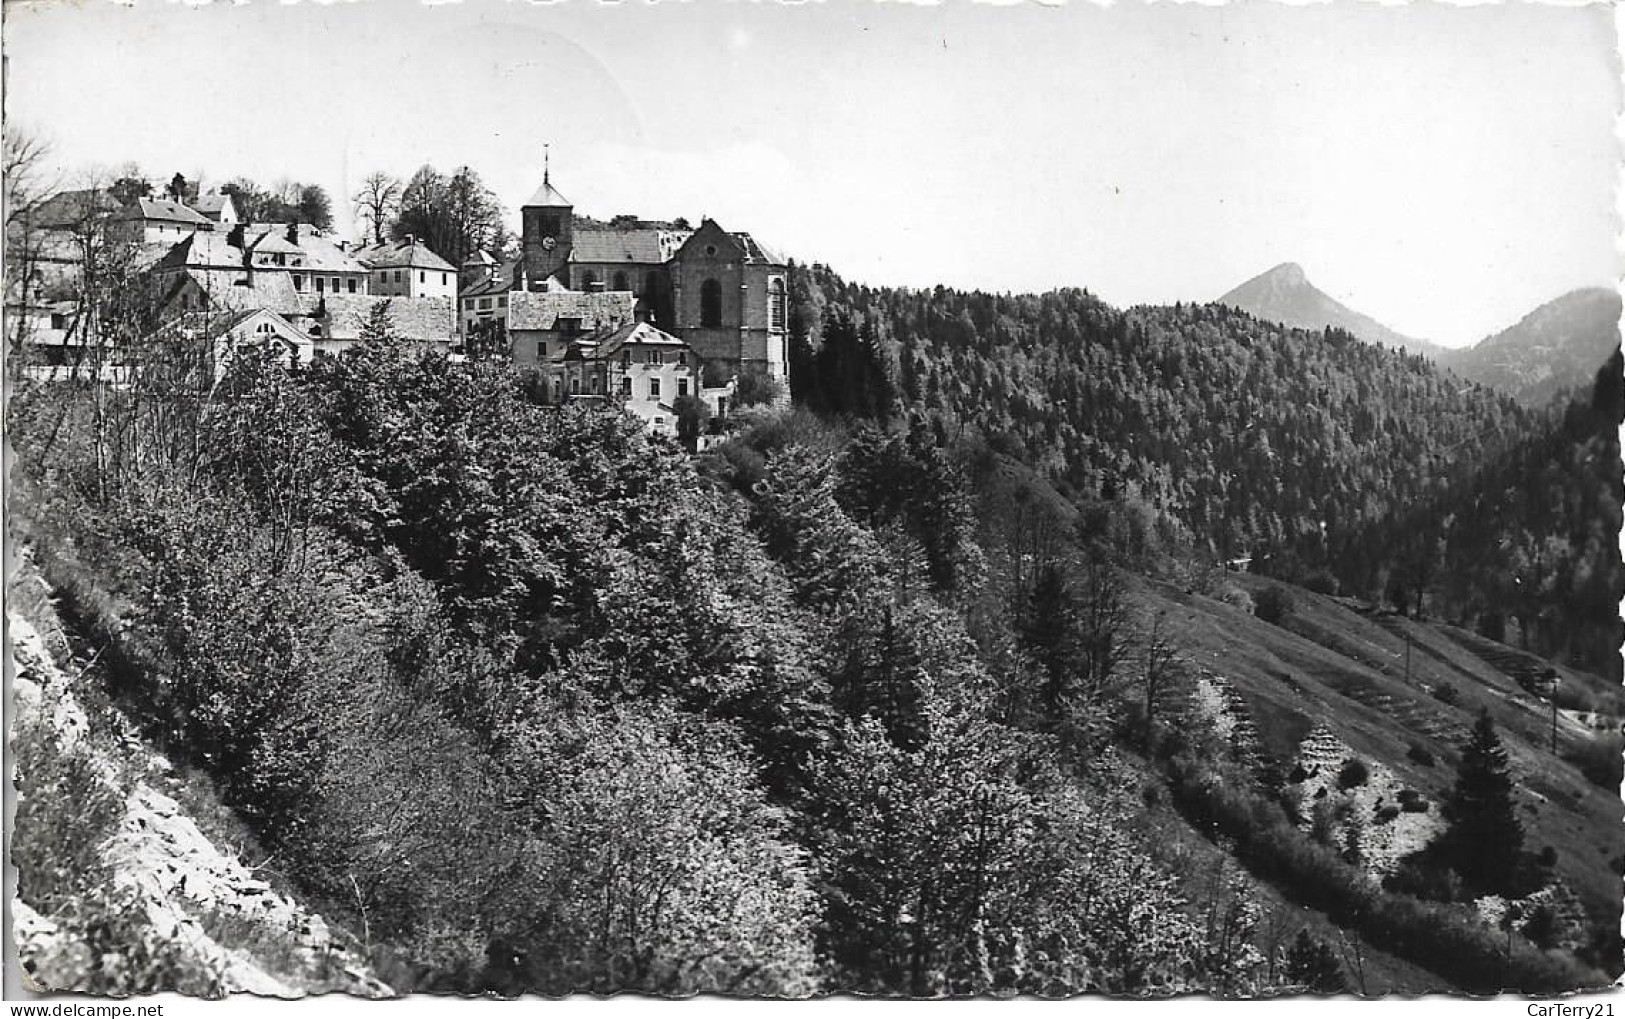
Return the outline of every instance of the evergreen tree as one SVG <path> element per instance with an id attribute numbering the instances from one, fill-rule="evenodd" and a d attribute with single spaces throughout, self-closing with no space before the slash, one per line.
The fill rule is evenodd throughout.
<path id="1" fill-rule="evenodd" d="M 1289 983 L 1299 985 L 1312 992 L 1330 994 L 1344 993 L 1348 990 L 1347 983 L 1335 953 L 1330 946 L 1303 929 L 1297 935 L 1287 952 L 1284 974 Z"/>
<path id="2" fill-rule="evenodd" d="M 1521 853 L 1523 832 L 1516 816 L 1506 752 L 1500 741 L 1488 712 L 1481 713 L 1463 750 L 1454 788 L 1443 810 L 1450 824 L 1434 846 L 1442 862 L 1456 871 L 1470 889 L 1485 893 L 1509 892 L 1515 883 Z"/>

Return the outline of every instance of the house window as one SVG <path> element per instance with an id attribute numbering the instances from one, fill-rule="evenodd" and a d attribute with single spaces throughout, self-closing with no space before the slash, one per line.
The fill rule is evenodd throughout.
<path id="1" fill-rule="evenodd" d="M 442 285 L 447 285 L 448 282 L 446 273 L 442 272 L 441 275 L 441 281 Z"/>
<path id="2" fill-rule="evenodd" d="M 497 297 L 497 308 L 506 308 L 507 304 L 507 299 L 505 295 Z"/>
<path id="3" fill-rule="evenodd" d="M 581 287 L 584 290 L 590 289 L 593 285 L 597 283 L 597 277 L 595 272 L 591 271 L 585 271 L 582 276 Z"/>
<path id="4" fill-rule="evenodd" d="M 599 375 L 594 375 L 591 380 L 592 384 L 591 388 L 593 394 L 599 394 L 602 389 L 602 379 Z"/>
<path id="5" fill-rule="evenodd" d="M 620 391 L 623 396 L 630 397 L 633 392 L 633 386 L 631 377 L 622 377 L 621 382 Z"/>
<path id="6" fill-rule="evenodd" d="M 681 351 L 681 350 L 676 353 L 675 363 L 680 366 L 685 366 L 688 364 L 686 355 L 686 351 Z"/>
<path id="7" fill-rule="evenodd" d="M 325 288 L 324 285 L 325 281 L 323 277 L 314 277 L 315 289 L 318 294 L 323 293 Z"/>
<path id="8" fill-rule="evenodd" d="M 685 378 L 679 378 L 677 381 L 677 396 L 682 397 L 689 395 L 689 381 Z"/>
<path id="9" fill-rule="evenodd" d="M 547 344 L 545 340 L 537 342 L 537 358 L 542 359 L 546 358 L 548 351 Z"/>
<path id="10" fill-rule="evenodd" d="M 661 386 L 659 378 L 651 378 L 649 381 L 648 400 L 658 400 L 661 393 Z"/>
<path id="11" fill-rule="evenodd" d="M 616 272 L 614 275 L 612 289 L 616 291 L 624 291 L 628 290 L 628 278 L 626 272 Z"/>
<path id="12" fill-rule="evenodd" d="M 340 282 L 339 277 L 331 277 L 330 286 L 333 293 L 338 294 L 340 287 Z"/>
<path id="13" fill-rule="evenodd" d="M 52 313 L 50 316 L 51 328 L 54 330 L 62 330 L 66 329 L 66 315 L 61 313 Z"/>
<path id="14" fill-rule="evenodd" d="M 426 281 L 426 273 L 420 270 L 419 276 L 419 280 L 420 284 L 424 284 Z"/>
<path id="15" fill-rule="evenodd" d="M 646 351 L 645 362 L 649 365 L 661 365 L 663 362 L 663 356 L 661 351 L 657 350 Z"/>
<path id="16" fill-rule="evenodd" d="M 623 349 L 621 353 L 620 363 L 622 367 L 629 367 L 631 364 L 631 351 Z"/>
<path id="17" fill-rule="evenodd" d="M 357 292 L 357 281 L 352 277 L 347 280 L 347 292 L 353 294 Z"/>
<path id="18" fill-rule="evenodd" d="M 397 269 L 394 272 L 394 283 L 401 283 L 404 278 L 403 270 Z"/>
<path id="19" fill-rule="evenodd" d="M 487 297 L 485 298 L 480 298 L 478 303 L 479 309 L 489 309 L 491 306 L 491 299 Z"/>
<path id="20" fill-rule="evenodd" d="M 769 305 L 769 330 L 774 331 L 782 331 L 785 327 L 785 310 L 786 306 L 784 281 L 782 277 L 774 277 L 770 280 L 768 289 Z"/>
<path id="21" fill-rule="evenodd" d="M 292 274 L 293 285 L 296 291 L 303 291 L 303 276 L 300 274 Z"/>
<path id="22" fill-rule="evenodd" d="M 562 380 L 555 378 L 553 381 L 553 396 L 555 400 L 559 400 L 562 395 Z"/>
<path id="23" fill-rule="evenodd" d="M 701 328 L 713 328 L 720 327 L 722 323 L 721 296 L 721 285 L 714 279 L 708 279 L 701 285 Z"/>

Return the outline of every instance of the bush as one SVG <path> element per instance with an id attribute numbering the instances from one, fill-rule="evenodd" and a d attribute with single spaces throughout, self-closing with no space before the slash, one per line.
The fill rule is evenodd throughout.
<path id="1" fill-rule="evenodd" d="M 1278 625 L 1294 610 L 1294 604 L 1291 596 L 1282 586 L 1270 585 L 1259 594 L 1254 609 L 1255 615 L 1266 622 Z"/>
<path id="2" fill-rule="evenodd" d="M 1340 769 L 1337 779 L 1338 788 L 1344 791 L 1362 786 L 1369 780 L 1370 773 L 1369 766 L 1364 762 L 1356 758 L 1350 758 Z"/>
<path id="3" fill-rule="evenodd" d="M 1429 808 L 1427 801 L 1415 790 L 1406 788 L 1400 790 L 1398 796 L 1400 808 L 1405 812 L 1412 813 L 1425 813 Z"/>
<path id="4" fill-rule="evenodd" d="M 1219 588 L 1214 596 L 1217 600 L 1229 605 L 1250 613 L 1255 611 L 1253 599 L 1245 590 L 1233 583 L 1226 583 Z"/>
<path id="5" fill-rule="evenodd" d="M 1622 748 L 1622 738 L 1610 733 L 1585 740 L 1577 744 L 1564 748 L 1562 757 L 1577 767 L 1588 781 L 1611 792 L 1616 791 L 1621 784 Z"/>
<path id="6" fill-rule="evenodd" d="M 1436 762 L 1434 755 L 1426 748 L 1418 744 L 1411 744 L 1407 751 L 1407 757 L 1412 761 L 1425 767 L 1434 767 Z"/>
<path id="7" fill-rule="evenodd" d="M 1320 570 L 1311 574 L 1303 580 L 1302 586 L 1315 593 L 1328 596 L 1335 596 L 1338 592 L 1338 582 L 1332 574 L 1324 570 Z"/>
<path id="8" fill-rule="evenodd" d="M 1459 694 L 1456 688 L 1449 681 L 1439 684 L 1433 688 L 1432 695 L 1442 703 L 1453 706 L 1459 704 Z"/>
<path id="9" fill-rule="evenodd" d="M 737 381 L 735 393 L 735 406 L 741 408 L 756 406 L 770 406 L 779 402 L 784 396 L 784 387 L 780 382 L 764 374 L 751 372 L 740 375 Z"/>

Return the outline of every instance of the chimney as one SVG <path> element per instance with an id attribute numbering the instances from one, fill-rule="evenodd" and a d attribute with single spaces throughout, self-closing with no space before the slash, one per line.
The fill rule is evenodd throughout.
<path id="1" fill-rule="evenodd" d="M 299 243 L 299 223 L 296 221 L 288 224 L 286 232 L 286 238 L 289 243 L 296 245 Z"/>
<path id="2" fill-rule="evenodd" d="M 408 247 L 413 247 L 416 243 L 416 237 L 412 234 L 407 234 L 404 238 L 404 244 Z"/>

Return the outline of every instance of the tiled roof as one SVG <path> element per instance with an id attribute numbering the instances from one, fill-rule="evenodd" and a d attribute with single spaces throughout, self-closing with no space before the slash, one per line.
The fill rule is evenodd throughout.
<path id="1" fill-rule="evenodd" d="M 457 272 L 456 268 L 420 242 L 415 241 L 409 245 L 404 241 L 388 241 L 363 248 L 354 253 L 354 258 L 369 269 L 392 268 L 412 268 L 451 272 Z"/>
<path id="2" fill-rule="evenodd" d="M 133 219 L 137 218 L 147 221 L 177 222 L 198 227 L 209 226 L 209 221 L 192 209 L 181 203 L 166 199 L 140 198 L 134 203 L 121 209 L 117 217 L 123 219 Z"/>
<path id="3" fill-rule="evenodd" d="M 575 230 L 571 253 L 572 262 L 620 262 L 638 264 L 661 264 L 669 259 L 661 234 L 670 232 L 651 228 L 633 227 L 626 228 L 595 227 Z"/>
<path id="4" fill-rule="evenodd" d="M 631 345 L 647 345 L 667 347 L 688 348 L 684 341 L 645 322 L 631 322 L 621 326 L 606 336 L 596 339 L 596 346 L 589 356 L 601 359 L 612 357 L 623 347 Z"/>
<path id="5" fill-rule="evenodd" d="M 324 303 L 328 321 L 328 339 L 357 340 L 373 308 L 380 304 L 387 304 L 391 322 L 396 334 L 402 339 L 420 342 L 447 342 L 455 336 L 457 329 L 455 306 L 450 298 L 393 298 L 374 295 L 327 295 Z"/>
<path id="6" fill-rule="evenodd" d="M 110 213 L 118 206 L 112 197 L 100 189 L 80 189 L 60 192 L 43 201 L 32 213 L 31 220 L 35 226 L 45 229 L 66 229 L 83 224 L 86 219 L 97 212 Z"/>
<path id="7" fill-rule="evenodd" d="M 302 253 L 299 246 L 287 240 L 283 229 L 272 229 L 252 234 L 245 234 L 245 245 L 256 254 L 267 253 L 293 254 L 297 255 Z"/>
<path id="8" fill-rule="evenodd" d="M 264 308 L 283 314 L 300 314 L 306 309 L 286 272 L 246 271 L 239 267 L 235 270 L 188 268 L 183 270 L 184 276 L 196 282 L 214 306 L 235 310 Z"/>
<path id="9" fill-rule="evenodd" d="M 189 267 L 204 268 L 242 268 L 242 251 L 228 244 L 225 236 L 208 232 L 197 232 L 172 245 L 168 250 L 153 266 L 155 271 L 170 271 Z"/>
<path id="10" fill-rule="evenodd" d="M 226 204 L 230 201 L 229 196 L 217 193 L 212 193 L 198 197 L 192 207 L 201 215 L 214 222 L 219 222 L 225 209 Z"/>
<path id="11" fill-rule="evenodd" d="M 554 330 L 559 318 L 579 319 L 581 328 L 591 330 L 632 321 L 634 314 L 635 298 L 630 292 L 607 292 L 587 293 L 559 290 L 543 292 L 516 291 L 509 296 L 508 324 L 509 330 Z"/>
<path id="12" fill-rule="evenodd" d="M 339 248 L 330 238 L 305 227 L 301 227 L 298 234 L 297 246 L 305 255 L 305 268 L 319 271 L 365 273 L 367 268 L 345 251 Z"/>
<path id="13" fill-rule="evenodd" d="M 777 266 L 783 266 L 787 264 L 778 254 L 757 242 L 749 233 L 741 232 L 735 232 L 730 235 L 745 249 L 745 260 L 747 264 L 760 263 Z"/>
<path id="14" fill-rule="evenodd" d="M 512 266 L 495 267 L 495 272 L 482 273 L 478 279 L 463 287 L 459 295 L 464 298 L 488 296 L 505 293 L 510 289 L 511 273 Z"/>

